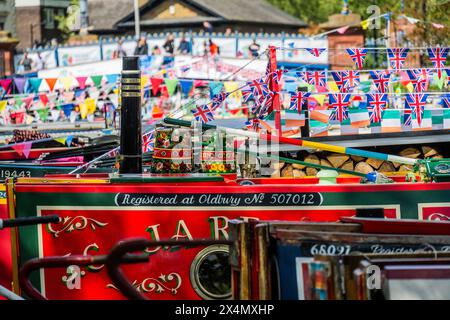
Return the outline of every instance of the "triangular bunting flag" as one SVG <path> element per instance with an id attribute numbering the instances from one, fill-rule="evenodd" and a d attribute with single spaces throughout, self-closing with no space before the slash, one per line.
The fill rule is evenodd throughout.
<path id="1" fill-rule="evenodd" d="M 48 110 L 47 108 L 43 108 L 45 109 L 37 110 L 37 111 L 39 115 L 40 120 L 44 121 L 45 122 L 48 118 Z"/>
<path id="2" fill-rule="evenodd" d="M 212 81 L 209 84 L 210 92 L 210 96 L 211 100 L 212 98 L 220 93 L 223 87 L 223 83 L 218 81 Z"/>
<path id="3" fill-rule="evenodd" d="M 66 139 L 66 144 L 69 148 L 71 146 L 73 138 L 75 137 L 71 136 L 67 136 Z"/>
<path id="4" fill-rule="evenodd" d="M 142 75 L 141 80 L 141 89 L 143 89 L 149 84 L 150 78 L 148 75 Z"/>
<path id="5" fill-rule="evenodd" d="M 19 156 L 24 156 L 27 158 L 28 158 L 31 151 L 32 145 L 32 141 L 28 141 L 30 142 L 21 143 L 12 145 L 11 147 L 16 151 Z"/>
<path id="6" fill-rule="evenodd" d="M 348 54 L 356 65 L 357 69 L 362 70 L 364 65 L 364 62 L 366 58 L 367 53 L 367 49 L 363 48 L 350 48 L 346 49 Z"/>
<path id="7" fill-rule="evenodd" d="M 161 85 L 164 81 L 164 79 L 160 78 L 150 78 L 150 79 L 152 90 L 153 95 L 155 96 L 159 93 L 161 89 L 160 87 Z"/>
<path id="8" fill-rule="evenodd" d="M 165 84 L 168 92 L 169 96 L 172 96 L 175 92 L 178 84 L 178 80 L 177 78 L 171 79 L 166 78 L 164 81 Z"/>
<path id="9" fill-rule="evenodd" d="M 117 74 L 108 74 L 110 75 L 106 75 L 106 80 L 108 84 L 115 84 L 113 85 L 117 84 L 118 76 Z"/>
<path id="10" fill-rule="evenodd" d="M 40 78 L 30 78 L 29 80 L 29 84 L 31 88 L 32 92 L 37 93 L 39 92 L 39 89 L 42 82 L 42 79 Z"/>
<path id="11" fill-rule="evenodd" d="M 81 89 L 85 89 L 86 87 L 86 83 L 88 78 L 86 77 L 76 77 L 76 79 L 78 83 L 78 87 Z"/>
<path id="12" fill-rule="evenodd" d="M 72 77 L 64 77 L 60 79 L 60 81 L 63 87 L 66 91 L 70 89 L 71 89 L 72 86 L 74 82 L 74 78 Z"/>
<path id="13" fill-rule="evenodd" d="M 0 86 L 6 91 L 4 92 L 10 93 L 11 85 L 13 80 L 11 79 L 3 79 L 5 80 L 0 80 Z"/>
<path id="14" fill-rule="evenodd" d="M 24 93 L 24 90 L 27 82 L 27 78 L 14 78 L 14 83 L 16 87 L 18 93 L 20 94 Z"/>
<path id="15" fill-rule="evenodd" d="M 58 79 L 56 78 L 46 78 L 45 80 L 47 84 L 48 85 L 51 92 L 54 90 L 55 86 L 56 83 Z"/>
<path id="16" fill-rule="evenodd" d="M 101 81 L 102 83 L 103 76 L 99 75 L 95 76 L 92 76 L 90 77 L 95 87 L 99 88 L 101 85 Z"/>
<path id="17" fill-rule="evenodd" d="M 62 105 L 62 108 L 64 112 L 64 114 L 66 117 L 70 117 L 71 113 L 72 109 L 73 111 L 74 105 L 75 104 L 64 104 L 66 105 Z"/>
<path id="18" fill-rule="evenodd" d="M 47 106 L 47 105 L 49 101 L 49 99 L 47 95 L 45 94 L 41 94 L 40 93 L 39 98 L 41 102 L 44 107 Z"/>
<path id="19" fill-rule="evenodd" d="M 185 96 L 189 96 L 194 84 L 193 80 L 180 80 L 180 84 L 181 88 L 182 91 Z"/>
<path id="20" fill-rule="evenodd" d="M 59 144 L 65 145 L 67 140 L 66 137 L 60 137 L 62 138 L 58 138 L 54 139 L 55 141 L 61 143 Z"/>
<path id="21" fill-rule="evenodd" d="M 2 100 L 4 101 L 0 101 L 0 112 L 3 112 L 5 110 L 8 103 L 8 101 L 6 100 Z"/>

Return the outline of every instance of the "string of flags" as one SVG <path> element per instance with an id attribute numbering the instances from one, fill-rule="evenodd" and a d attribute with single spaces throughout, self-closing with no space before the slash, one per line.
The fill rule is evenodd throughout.
<path id="1" fill-rule="evenodd" d="M 281 77 L 287 73 L 279 70 L 270 74 L 268 67 L 264 76 L 246 83 L 241 90 L 243 102 L 249 104 L 249 111 L 255 116 L 245 124 L 249 130 L 258 131 L 263 127 L 267 127 L 267 120 L 273 118 L 273 110 L 271 110 L 271 102 L 276 95 L 288 98 L 283 100 L 284 114 L 286 116 L 293 111 L 297 114 L 297 120 L 305 119 L 305 103 L 310 114 L 312 130 L 316 127 L 324 127 L 334 123 L 344 127 L 348 125 L 352 128 L 374 127 L 386 132 L 399 131 L 407 127 L 413 130 L 423 130 L 430 129 L 434 123 L 445 129 L 450 128 L 449 114 L 449 103 L 450 93 L 441 93 L 433 98 L 439 98 L 440 107 L 426 108 L 430 103 L 434 103 L 436 99 L 429 101 L 430 94 L 425 92 L 429 89 L 430 80 L 433 76 L 433 70 L 425 68 L 402 69 L 409 50 L 402 48 L 388 49 L 391 70 L 369 70 L 366 81 L 370 83 L 370 90 L 363 92 L 358 90 L 361 83 L 361 74 L 367 53 L 366 49 L 346 49 L 349 55 L 355 63 L 358 70 L 351 70 L 329 71 L 333 81 L 328 82 L 328 71 L 307 71 L 295 73 L 298 81 L 282 82 Z M 445 63 L 448 53 L 448 48 L 428 48 L 428 53 L 435 68 L 437 79 L 442 80 L 439 87 L 448 86 L 449 82 L 450 69 L 445 69 Z M 196 121 L 207 123 L 214 120 L 214 112 L 225 99 L 227 92 L 221 92 L 212 98 L 210 103 L 195 108 L 192 112 Z M 407 87 L 408 91 L 402 98 L 397 88 L 392 97 L 389 91 L 389 85 L 394 83 L 398 75 L 401 83 Z M 284 89 L 277 92 L 270 90 L 269 85 L 271 80 L 284 85 Z M 311 54 L 318 56 L 325 50 L 311 50 Z M 299 89 L 299 83 L 306 83 L 306 92 Z M 328 84 L 335 84 L 337 91 L 332 88 Z M 327 87 L 331 89 L 332 93 L 326 93 Z"/>

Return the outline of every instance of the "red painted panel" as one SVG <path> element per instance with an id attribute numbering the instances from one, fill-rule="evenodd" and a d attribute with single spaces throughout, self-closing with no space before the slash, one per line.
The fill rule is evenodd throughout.
<path id="1" fill-rule="evenodd" d="M 72 254 L 106 254 L 114 244 L 123 239 L 138 237 L 168 239 L 182 239 L 188 236 L 196 239 L 207 238 L 224 238 L 227 234 L 228 219 L 241 218 L 257 218 L 263 220 L 309 221 L 323 221 L 332 222 L 337 221 L 343 216 L 352 216 L 357 212 L 351 209 L 333 210 L 322 209 L 313 211 L 289 210 L 285 211 L 271 210 L 226 211 L 220 210 L 214 211 L 172 210 L 161 208 L 157 211 L 137 210 L 130 208 L 95 210 L 81 208 L 76 210 L 43 210 L 42 215 L 56 214 L 67 218 L 63 224 L 51 225 L 49 229 L 41 228 L 44 256 L 50 256 Z M 173 252 L 160 249 L 152 256 L 150 264 L 128 266 L 123 269 L 137 285 L 145 279 L 150 299 L 199 299 L 190 282 L 190 268 L 195 257 L 202 248 L 187 249 L 183 248 Z M 97 272 L 91 272 L 85 269 L 81 282 L 81 290 L 69 290 L 61 279 L 67 274 L 61 269 L 45 270 L 45 291 L 48 299 L 122 299 L 121 294 L 108 286 L 110 281 L 104 268 Z M 395 217 L 395 210 L 388 210 L 387 216 Z"/>
<path id="2" fill-rule="evenodd" d="M 1 285 L 11 290 L 12 276 L 12 265 L 11 244 L 10 233 L 9 229 L 0 230 L 0 285 Z M 6 203 L 0 203 L 0 219 L 7 219 L 8 217 L 7 207 Z"/>

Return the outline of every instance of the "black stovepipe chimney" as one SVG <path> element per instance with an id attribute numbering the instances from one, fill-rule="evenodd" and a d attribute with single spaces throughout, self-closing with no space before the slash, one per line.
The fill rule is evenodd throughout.
<path id="1" fill-rule="evenodd" d="M 121 124 L 120 147 L 120 161 L 121 159 L 119 174 L 142 174 L 142 150 L 141 93 L 141 74 L 139 66 L 139 57 L 123 57 L 123 68 L 121 82 Z"/>

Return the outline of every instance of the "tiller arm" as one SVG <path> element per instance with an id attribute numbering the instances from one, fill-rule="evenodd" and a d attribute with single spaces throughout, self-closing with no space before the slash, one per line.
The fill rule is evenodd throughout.
<path id="1" fill-rule="evenodd" d="M 124 274 L 119 265 L 124 256 L 132 252 L 140 252 L 150 247 L 167 246 L 171 247 L 174 246 L 184 246 L 190 248 L 200 246 L 207 246 L 220 244 L 225 245 L 232 245 L 234 241 L 222 240 L 203 240 L 183 241 L 179 240 L 157 241 L 151 241 L 144 238 L 139 238 L 137 239 L 133 239 L 122 241 L 115 245 L 108 256 L 106 263 L 108 274 L 113 283 L 122 293 L 126 298 L 133 300 L 147 300 L 149 299 L 145 296 L 134 287 Z"/>
<path id="2" fill-rule="evenodd" d="M 19 282 L 22 289 L 29 298 L 36 300 L 49 300 L 41 294 L 33 285 L 29 279 L 31 273 L 42 268 L 66 268 L 73 265 L 78 266 L 85 266 L 101 264 L 105 264 L 108 257 L 107 255 L 93 256 L 88 255 L 86 256 L 79 256 L 55 257 L 38 258 L 27 261 L 20 270 L 19 277 Z M 122 255 L 120 259 L 117 263 L 123 263 L 130 264 L 146 262 L 148 261 L 148 255 Z"/>

